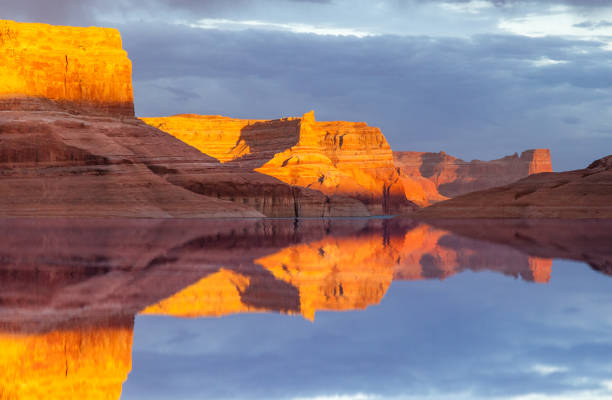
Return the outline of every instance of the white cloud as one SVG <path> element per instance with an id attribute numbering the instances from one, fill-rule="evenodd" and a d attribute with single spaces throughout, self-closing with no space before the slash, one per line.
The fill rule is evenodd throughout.
<path id="1" fill-rule="evenodd" d="M 541 57 L 541 58 L 534 60 L 531 61 L 532 65 L 536 66 L 537 67 L 543 67 L 561 64 L 565 64 L 568 62 L 564 60 L 559 60 L 551 59 L 547 57 Z"/>
<path id="2" fill-rule="evenodd" d="M 317 26 L 299 23 L 279 23 L 256 20 L 241 20 L 219 19 L 201 19 L 194 23 L 181 23 L 193 28 L 208 29 L 239 30 L 254 29 L 284 31 L 295 33 L 301 33 L 321 35 L 344 36 L 354 36 L 360 38 L 376 35 L 371 32 L 350 28 L 345 28 Z"/>
<path id="3" fill-rule="evenodd" d="M 540 364 L 535 364 L 531 369 L 532 371 L 544 376 L 553 375 L 551 374 L 566 372 L 568 371 L 567 367 L 561 366 L 550 365 Z"/>
<path id="4" fill-rule="evenodd" d="M 446 2 L 439 5 L 442 9 L 450 11 L 459 13 L 478 14 L 484 11 L 484 10 L 492 8 L 493 6 L 490 2 L 481 0 L 473 0 L 466 3 L 448 3 Z"/>
<path id="5" fill-rule="evenodd" d="M 519 17 L 502 19 L 498 24 L 498 28 L 507 32 L 519 35 L 531 37 L 557 36 L 581 38 L 591 40 L 602 37 L 612 36 L 612 24 L 602 23 L 599 21 L 605 21 L 612 18 L 612 13 L 608 11 L 603 11 L 596 17 L 588 17 L 572 12 L 565 7 L 551 9 L 546 13 L 534 13 Z M 598 23 L 591 22 L 596 19 Z"/>

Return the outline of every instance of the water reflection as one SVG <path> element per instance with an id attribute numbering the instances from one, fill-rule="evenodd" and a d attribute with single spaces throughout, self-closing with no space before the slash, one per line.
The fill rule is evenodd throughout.
<path id="1" fill-rule="evenodd" d="M 217 317 L 231 314 L 268 312 L 303 316 L 312 322 L 320 311 L 362 310 L 380 303 L 394 281 L 443 280 L 466 271 L 488 271 L 534 283 L 548 283 L 553 275 L 551 258 L 562 257 L 589 262 L 594 269 L 605 272 L 611 270 L 610 223 L 565 222 L 563 227 L 550 222 L 456 222 L 436 221 L 431 225 L 405 220 L 236 220 L 214 221 L 160 220 L 49 220 L 5 220 L 0 229 L 0 342 L 0 399 L 27 398 L 118 398 L 131 366 L 132 333 L 135 315 L 158 315 L 178 317 Z"/>

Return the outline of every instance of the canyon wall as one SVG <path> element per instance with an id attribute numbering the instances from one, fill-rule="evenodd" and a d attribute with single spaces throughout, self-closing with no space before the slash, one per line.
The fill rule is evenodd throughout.
<path id="1" fill-rule="evenodd" d="M 132 70 L 131 63 L 122 47 L 121 37 L 117 30 L 96 27 L 84 28 L 53 26 L 44 24 L 22 23 L 1 20 L 0 25 L 0 109 L 36 108 L 37 102 L 30 102 L 28 98 L 42 98 L 55 101 L 73 111 L 81 109 L 91 113 L 103 113 L 133 116 L 134 112 L 131 74 Z"/>
<path id="2" fill-rule="evenodd" d="M 405 213 L 414 210 L 415 206 L 407 197 L 401 180 L 394 166 L 392 152 L 386 140 L 378 128 L 369 127 L 365 123 L 336 121 L 332 122 L 317 122 L 313 111 L 300 118 L 289 118 L 271 121 L 257 120 L 242 120 L 216 116 L 180 115 L 164 118 L 143 118 L 145 122 L 174 136 L 227 165 L 237 165 L 275 178 L 292 186 L 313 189 L 326 195 L 355 199 L 364 204 L 372 215 Z"/>
<path id="3" fill-rule="evenodd" d="M 77 216 L 156 217 L 308 217 L 367 216 L 371 213 L 359 200 L 345 196 L 331 196 L 316 190 L 291 185 L 237 163 L 226 165 L 181 141 L 134 118 L 130 60 L 123 49 L 119 32 L 113 29 L 65 27 L 0 21 L 0 163 L 0 189 L 5 195 L 0 198 L 0 216 Z M 265 140 L 252 147 L 267 149 Z"/>
<path id="4" fill-rule="evenodd" d="M 508 184 L 533 174 L 552 171 L 551 157 L 548 149 L 525 150 L 520 156 L 517 154 L 490 161 L 475 160 L 467 162 L 444 153 L 406 152 L 394 152 L 395 163 L 406 186 L 410 187 L 411 182 L 415 185 L 420 185 L 423 189 L 423 193 L 419 200 L 420 205 L 426 205 L 468 193 Z"/>
<path id="5" fill-rule="evenodd" d="M 327 195 L 316 190 L 288 185 L 282 181 L 237 164 L 226 165 L 165 133 L 134 119 L 130 61 L 123 49 L 119 32 L 113 29 L 64 27 L 0 21 L 0 177 L 0 189 L 4 194 L 0 199 L 0 216 L 70 216 L 163 217 L 293 217 L 366 216 L 370 213 L 361 202 L 353 198 Z"/>

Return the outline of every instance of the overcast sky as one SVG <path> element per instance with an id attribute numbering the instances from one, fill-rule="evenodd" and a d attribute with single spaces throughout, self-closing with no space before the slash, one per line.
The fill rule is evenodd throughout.
<path id="1" fill-rule="evenodd" d="M 179 113 L 220 114 L 235 117 L 272 118 L 300 115 L 313 108 L 320 120 L 359 120 L 381 128 L 395 150 L 443 151 L 465 159 L 490 159 L 536 147 L 550 147 L 555 170 L 581 168 L 593 160 L 612 153 L 612 0 L 469 0 L 305 0 L 133 1 L 72 0 L 66 1 L 0 0 L 1 18 L 82 26 L 97 25 L 119 28 L 133 64 L 136 109 L 138 116 L 161 116 Z"/>

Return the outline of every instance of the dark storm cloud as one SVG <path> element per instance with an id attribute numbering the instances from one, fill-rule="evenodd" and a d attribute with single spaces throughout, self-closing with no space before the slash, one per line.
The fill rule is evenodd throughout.
<path id="1" fill-rule="evenodd" d="M 231 32 L 156 25 L 123 28 L 125 43 L 134 62 L 136 104 L 138 115 L 162 115 L 187 112 L 263 118 L 298 115 L 314 107 L 320 119 L 360 120 L 381 127 L 394 148 L 433 151 L 443 150 L 467 158 L 491 158 L 533 147 L 552 147 L 556 168 L 581 168 L 610 148 L 612 138 L 600 130 L 609 127 L 612 86 L 612 71 L 609 64 L 609 52 L 602 49 L 601 43 L 557 38 L 531 38 L 515 36 L 483 35 L 467 39 L 386 36 L 364 38 L 323 36 L 261 31 Z M 171 95 L 161 87 L 198 93 L 201 97 Z M 546 66 L 546 61 L 563 63 Z M 580 121 L 570 119 L 580 115 Z"/>

